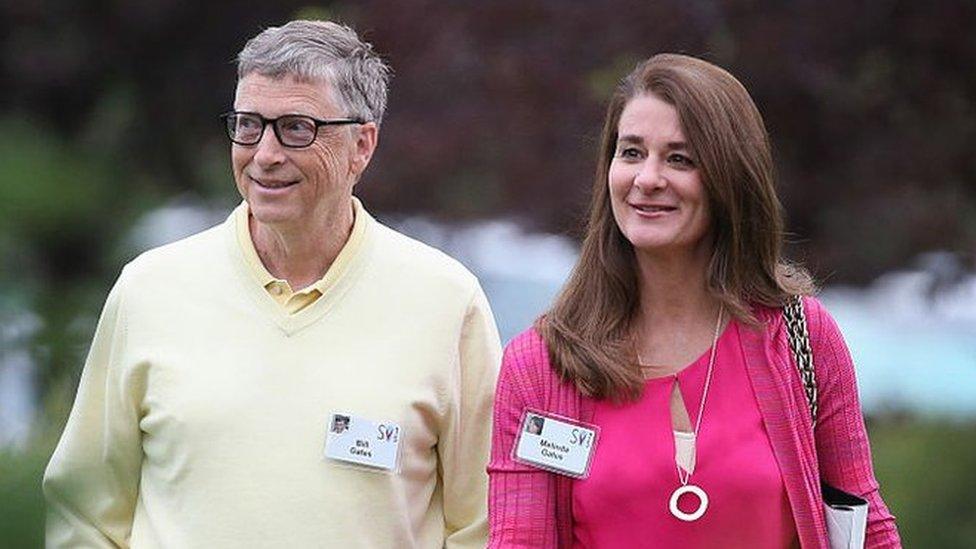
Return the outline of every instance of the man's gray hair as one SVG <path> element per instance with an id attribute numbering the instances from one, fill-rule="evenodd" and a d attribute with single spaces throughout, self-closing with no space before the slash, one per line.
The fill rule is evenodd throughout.
<path id="1" fill-rule="evenodd" d="M 386 106 L 388 85 L 391 70 L 373 50 L 371 45 L 359 39 L 355 31 L 346 26 L 326 21 L 295 20 L 280 27 L 270 27 L 248 41 L 238 56 L 238 81 L 253 72 L 271 78 L 292 76 L 302 80 L 328 82 L 337 93 L 334 99 L 347 110 L 348 116 L 374 122 L 380 126 Z"/>

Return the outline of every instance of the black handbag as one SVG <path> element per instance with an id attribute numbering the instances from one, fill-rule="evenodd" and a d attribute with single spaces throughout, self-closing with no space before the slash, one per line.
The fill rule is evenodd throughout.
<path id="1" fill-rule="evenodd" d="M 829 485 L 821 480 L 821 490 L 831 549 L 860 549 L 864 548 L 868 501 Z M 809 334 L 801 296 L 794 296 L 782 310 L 788 334 L 789 343 L 795 363 L 800 375 L 812 418 L 812 426 L 816 427 L 817 417 L 817 400 L 818 396 L 812 350 L 810 345 Z"/>

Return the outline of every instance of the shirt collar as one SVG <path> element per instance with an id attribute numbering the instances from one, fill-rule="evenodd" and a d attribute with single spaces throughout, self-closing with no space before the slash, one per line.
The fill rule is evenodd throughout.
<path id="1" fill-rule="evenodd" d="M 307 287 L 300 290 L 303 294 L 315 289 L 324 294 L 327 287 L 339 278 L 362 244 L 369 217 L 358 198 L 352 196 L 352 202 L 354 213 L 354 221 L 350 236 L 323 277 Z M 254 278 L 262 287 L 267 287 L 274 282 L 286 282 L 273 276 L 267 269 L 261 260 L 253 243 L 249 228 L 249 209 L 245 200 L 233 212 L 237 241 L 249 270 Z"/>

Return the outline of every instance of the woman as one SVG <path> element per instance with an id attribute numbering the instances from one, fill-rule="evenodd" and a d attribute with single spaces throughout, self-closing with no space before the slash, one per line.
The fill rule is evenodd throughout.
<path id="1" fill-rule="evenodd" d="M 775 189 L 770 148 L 762 119 L 747 92 L 734 77 L 714 65 L 688 56 L 660 54 L 642 63 L 622 81 L 609 103 L 587 230 L 577 266 L 551 310 L 507 347 L 496 394 L 492 458 L 489 466 L 491 547 L 828 547 L 820 480 L 869 500 L 867 547 L 900 547 L 894 520 L 881 499 L 874 475 L 850 357 L 834 321 L 814 298 L 803 297 L 817 377 L 819 411 L 815 430 L 784 328 L 781 308 L 796 295 L 810 296 L 813 288 L 806 271 L 781 259 L 783 217 Z M 561 447 L 556 438 L 519 436 L 526 409 L 547 416 L 546 430 L 561 425 L 599 437 L 588 451 Z M 558 460 L 589 464 L 575 471 Z M 534 457 L 531 450 L 538 443 L 544 450 Z"/>

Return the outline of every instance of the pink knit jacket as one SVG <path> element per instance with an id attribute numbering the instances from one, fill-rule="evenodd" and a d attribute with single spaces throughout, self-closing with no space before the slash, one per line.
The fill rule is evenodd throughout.
<path id="1" fill-rule="evenodd" d="M 873 472 L 868 441 L 858 398 L 852 359 L 835 322 L 816 299 L 804 298 L 819 393 L 818 422 L 814 433 L 805 395 L 790 350 L 780 309 L 758 308 L 755 312 L 764 328 L 740 330 L 748 374 L 785 484 L 802 549 L 829 549 L 819 479 L 869 501 L 866 547 L 901 548 L 895 521 L 882 500 Z M 570 548 L 573 540 L 572 479 L 515 462 L 511 457 L 523 409 L 530 407 L 589 422 L 593 416 L 593 401 L 583 395 L 571 384 L 561 381 L 551 366 L 545 342 L 533 328 L 515 337 L 506 347 L 495 399 L 493 440 L 489 472 L 489 548 Z"/>

